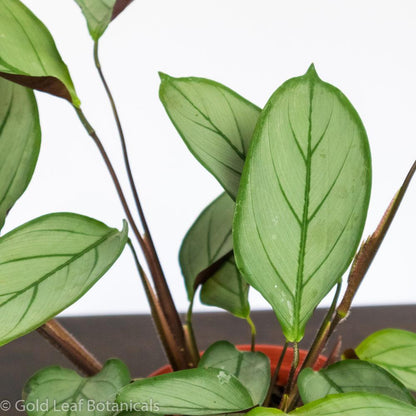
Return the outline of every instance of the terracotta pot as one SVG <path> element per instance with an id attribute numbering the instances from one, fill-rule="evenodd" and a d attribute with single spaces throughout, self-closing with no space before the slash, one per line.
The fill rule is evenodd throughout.
<path id="1" fill-rule="evenodd" d="M 271 371 L 273 375 L 275 369 L 282 352 L 283 348 L 282 346 L 269 345 L 263 344 L 258 344 L 256 347 L 256 351 L 260 351 L 269 357 L 271 364 Z M 293 349 L 288 347 L 280 370 L 278 383 L 283 385 L 287 382 L 293 358 Z M 168 373 L 172 371 L 171 365 L 165 365 L 152 373 L 148 376 L 151 377 Z M 315 370 L 322 368 L 327 358 L 321 355 L 318 359 L 314 367 Z M 300 350 L 299 352 L 300 360 L 298 369 L 301 366 L 307 354 L 307 350 Z M 236 347 L 241 351 L 250 351 L 250 345 L 237 345 Z"/>

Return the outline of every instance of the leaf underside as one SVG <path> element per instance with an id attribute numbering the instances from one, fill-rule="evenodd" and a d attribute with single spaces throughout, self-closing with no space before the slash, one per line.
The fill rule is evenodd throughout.
<path id="1" fill-rule="evenodd" d="M 74 214 L 58 213 L 40 217 L 21 226 L 0 238 L 0 346 L 40 326 L 80 298 L 105 273 L 121 254 L 127 239 L 127 227 L 120 232 L 90 218 Z"/>
<path id="2" fill-rule="evenodd" d="M 103 34 L 112 20 L 116 18 L 133 0 L 75 0 L 82 12 L 87 22 L 89 32 L 93 40 L 97 41 Z"/>
<path id="3" fill-rule="evenodd" d="M 248 285 L 242 278 L 236 267 L 232 253 L 232 223 L 235 205 L 231 198 L 224 192 L 204 209 L 187 232 L 180 249 L 179 257 L 182 273 L 184 277 L 189 300 L 193 298 L 198 284 L 202 284 L 201 297 L 201 303 L 222 308 L 229 311 L 238 317 L 246 318 L 250 311 L 248 300 Z M 210 273 L 210 277 L 200 283 L 201 272 L 207 273 L 208 268 L 229 254 L 228 258 Z"/>
<path id="4" fill-rule="evenodd" d="M 253 136 L 253 140 L 244 170 L 237 202 L 233 233 L 234 237 L 234 252 L 238 266 L 246 281 L 259 291 L 273 307 L 288 341 L 299 341 L 303 337 L 305 325 L 317 305 L 336 283 L 351 262 L 361 236 L 367 212 L 371 183 L 371 161 L 366 133 L 357 113 L 344 95 L 336 88 L 320 80 L 312 66 L 305 75 L 288 81 L 274 93 L 263 111 Z"/>
<path id="5" fill-rule="evenodd" d="M 18 0 L 0 0 L 0 76 L 27 87 L 50 93 L 59 97 L 66 99 L 76 106 L 80 104 L 67 68 L 57 50 L 54 40 L 45 25 L 22 3 Z"/>

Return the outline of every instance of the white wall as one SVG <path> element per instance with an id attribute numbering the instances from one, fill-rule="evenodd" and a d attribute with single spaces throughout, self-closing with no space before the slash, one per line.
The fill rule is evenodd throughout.
<path id="1" fill-rule="evenodd" d="M 412 0 L 336 0 L 226 0 L 197 1 L 193 0 L 136 0 L 111 26 L 101 40 L 102 63 L 119 105 L 134 166 L 134 172 L 151 229 L 179 309 L 186 310 L 187 303 L 177 260 L 177 253 L 183 235 L 203 207 L 221 192 L 219 185 L 192 157 L 171 125 L 158 99 L 158 70 L 174 76 L 202 76 L 222 82 L 260 106 L 264 105 L 271 93 L 286 79 L 303 74 L 313 61 L 321 78 L 339 87 L 349 98 L 360 114 L 369 135 L 373 158 L 373 189 L 366 234 L 372 231 L 416 155 L 416 78 L 416 3 Z M 72 211 L 95 217 L 113 226 L 120 227 L 123 214 L 109 178 L 95 148 L 80 126 L 72 109 L 65 101 L 43 94 L 38 94 L 43 132 L 43 143 L 38 167 L 28 191 L 15 206 L 6 224 L 7 230 L 37 216 L 54 211 Z M 120 171 L 122 167 L 118 141 L 109 108 L 93 66 L 92 45 L 82 16 L 74 1 L 68 0 L 24 0 L 50 29 L 69 68 L 85 111 L 104 141 Z M 415 301 L 416 286 L 414 234 L 416 230 L 416 187 L 413 183 L 393 226 L 357 297 L 356 304 L 405 303 Z M 86 296 L 66 311 L 67 315 L 146 312 L 148 306 L 127 249 L 116 265 Z M 253 308 L 264 308 L 267 304 L 258 296 L 253 296 Z"/>

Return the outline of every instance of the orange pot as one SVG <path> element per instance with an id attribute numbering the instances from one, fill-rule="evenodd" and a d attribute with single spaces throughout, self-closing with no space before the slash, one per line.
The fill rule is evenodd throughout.
<path id="1" fill-rule="evenodd" d="M 255 351 L 259 351 L 265 354 L 270 359 L 271 367 L 271 372 L 273 373 L 283 350 L 282 346 L 269 345 L 265 344 L 258 344 Z M 287 382 L 293 358 L 293 348 L 288 348 L 285 355 L 280 369 L 278 383 L 283 385 Z M 171 372 L 172 370 L 171 365 L 165 365 L 149 375 L 151 377 Z M 314 367 L 315 370 L 322 368 L 326 361 L 326 357 L 320 355 Z M 299 350 L 299 362 L 298 371 L 307 355 L 307 350 Z M 237 349 L 241 351 L 250 351 L 251 349 L 250 345 L 236 345 Z"/>

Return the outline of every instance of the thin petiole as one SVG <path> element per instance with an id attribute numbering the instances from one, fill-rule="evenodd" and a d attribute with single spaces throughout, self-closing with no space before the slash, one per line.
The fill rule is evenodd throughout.
<path id="1" fill-rule="evenodd" d="M 250 328 L 251 336 L 251 351 L 253 352 L 255 351 L 256 339 L 256 327 L 250 316 L 247 316 L 246 320 Z"/>

